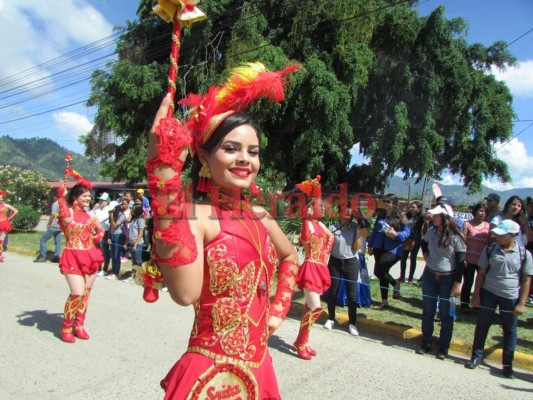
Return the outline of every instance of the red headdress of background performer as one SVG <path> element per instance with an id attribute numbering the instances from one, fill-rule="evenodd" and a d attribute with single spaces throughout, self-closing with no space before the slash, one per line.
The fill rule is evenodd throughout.
<path id="1" fill-rule="evenodd" d="M 302 183 L 296 184 L 296 187 L 306 194 L 310 198 L 320 198 L 322 195 L 320 180 L 321 180 L 321 176 L 317 174 L 316 178 L 312 179 L 311 178 L 304 181 Z"/>
<path id="2" fill-rule="evenodd" d="M 4 191 L 0 189 L 0 195 L 5 199 L 7 197 L 7 193 Z"/>
<path id="3" fill-rule="evenodd" d="M 259 62 L 253 62 L 233 69 L 231 75 L 226 83 L 220 86 L 211 86 L 204 95 L 190 94 L 178 103 L 192 108 L 185 126 L 190 130 L 192 135 L 191 153 L 194 157 L 197 150 L 202 144 L 206 143 L 222 121 L 234 113 L 245 110 L 250 103 L 261 98 L 265 98 L 275 102 L 281 102 L 285 99 L 284 90 L 287 83 L 286 76 L 300 69 L 299 65 L 291 65 L 280 71 L 267 71 L 264 65 Z"/>

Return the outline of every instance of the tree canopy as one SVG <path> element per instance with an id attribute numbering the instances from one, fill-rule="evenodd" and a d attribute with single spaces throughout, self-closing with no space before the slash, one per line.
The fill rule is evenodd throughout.
<path id="1" fill-rule="evenodd" d="M 325 188 L 335 189 L 338 182 L 348 182 L 352 190 L 372 192 L 383 188 L 392 174 L 399 170 L 407 177 L 438 176 L 446 171 L 459 174 L 471 191 L 479 190 L 483 177 L 496 177 L 505 182 L 510 180 L 506 165 L 496 157 L 493 144 L 510 138 L 513 117 L 512 98 L 508 88 L 491 74 L 491 67 L 505 68 L 516 63 L 503 41 L 487 47 L 481 44 L 468 45 L 465 39 L 467 24 L 463 19 L 446 19 L 441 6 L 424 18 L 411 8 L 413 1 L 371 0 L 257 0 L 253 1 L 203 0 L 199 5 L 209 18 L 183 30 L 177 87 L 177 98 L 191 92 L 202 93 L 211 85 L 223 81 L 231 68 L 243 62 L 261 60 L 269 69 L 281 69 L 289 62 L 301 63 L 302 69 L 291 78 L 291 90 L 283 104 L 260 103 L 249 108 L 266 135 L 261 163 L 274 175 L 283 176 L 288 186 L 307 177 L 321 174 Z M 145 178 L 144 157 L 151 121 L 165 90 L 171 27 L 151 12 L 152 1 L 141 0 L 138 10 L 138 20 L 128 22 L 117 48 L 120 60 L 93 74 L 90 104 L 98 107 L 93 130 L 85 136 L 86 155 L 103 162 L 103 173 L 117 180 L 139 181 Z M 350 149 L 358 142 L 362 154 L 370 159 L 369 165 L 351 165 Z"/>

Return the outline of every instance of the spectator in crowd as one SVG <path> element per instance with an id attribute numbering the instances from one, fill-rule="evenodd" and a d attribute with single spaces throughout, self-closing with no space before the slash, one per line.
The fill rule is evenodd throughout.
<path id="1" fill-rule="evenodd" d="M 110 227 L 109 232 L 111 251 L 111 256 L 112 272 L 106 276 L 106 279 L 115 280 L 119 277 L 120 273 L 121 259 L 123 248 L 126 242 L 126 236 L 124 233 L 127 228 L 127 221 L 129 217 L 127 217 L 124 211 L 129 211 L 129 204 L 127 200 L 123 200 L 121 205 L 117 205 L 114 209 L 110 211 L 109 218 Z"/>
<path id="2" fill-rule="evenodd" d="M 106 192 L 102 192 L 97 198 L 98 202 L 93 209 L 94 214 L 97 220 L 98 220 L 104 231 L 104 236 L 102 240 L 99 244 L 99 246 L 102 252 L 104 260 L 96 276 L 102 276 L 107 275 L 108 270 L 111 259 L 109 230 L 110 226 L 109 221 L 110 212 L 112 208 L 110 195 Z"/>
<path id="3" fill-rule="evenodd" d="M 129 205 L 130 210 L 133 208 L 134 204 L 134 202 L 132 194 L 130 191 L 126 191 L 121 198 L 127 200 Z"/>
<path id="4" fill-rule="evenodd" d="M 407 265 L 407 260 L 410 259 L 410 266 L 408 278 L 408 283 L 412 283 L 414 278 L 414 274 L 416 270 L 416 265 L 418 253 L 420 249 L 422 238 L 422 229 L 424 224 L 424 220 L 422 212 L 423 203 L 416 200 L 409 204 L 409 210 L 406 215 L 410 229 L 410 235 L 405 241 L 400 267 L 400 276 L 399 281 L 404 284 L 405 280 L 405 277 Z"/>
<path id="5" fill-rule="evenodd" d="M 432 225 L 424 235 L 422 243 L 422 250 L 426 264 L 422 277 L 423 310 L 422 321 L 422 330 L 423 338 L 421 347 L 417 350 L 417 354 L 427 354 L 432 352 L 432 340 L 434 329 L 434 318 L 437 308 L 437 297 L 439 301 L 439 305 L 441 325 L 437 358 L 443 360 L 448 357 L 448 351 L 453 331 L 454 319 L 449 312 L 451 306 L 450 299 L 460 295 L 466 248 L 465 239 L 455 220 L 452 209 L 449 205 L 439 204 L 427 212 L 432 216 Z"/>
<path id="6" fill-rule="evenodd" d="M 500 196 L 496 193 L 490 193 L 484 198 L 487 209 L 486 221 L 490 223 L 496 216 L 501 214 L 499 207 L 500 200 Z"/>
<path id="7" fill-rule="evenodd" d="M 525 205 L 522 199 L 516 195 L 512 195 L 506 202 L 501 214 L 496 216 L 490 221 L 491 229 L 495 228 L 500 223 L 504 220 L 509 219 L 518 224 L 521 229 L 519 234 L 515 236 L 515 240 L 519 245 L 524 246 L 526 245 L 527 241 L 524 237 L 526 234 L 525 229 L 528 229 L 526 216 L 525 215 Z M 496 238 L 493 234 L 489 240 L 491 242 L 495 242 Z"/>
<path id="8" fill-rule="evenodd" d="M 527 223 L 530 233 L 533 233 L 533 198 L 528 196 L 526 200 Z M 533 237 L 528 236 L 528 242 L 526 248 L 533 256 Z M 529 304 L 533 304 L 533 283 L 530 286 L 530 291 L 529 296 L 527 302 Z"/>
<path id="9" fill-rule="evenodd" d="M 436 198 L 436 205 L 445 205 L 449 206 L 453 214 L 454 208 L 454 200 L 452 197 L 443 195 Z M 464 222 L 461 218 L 457 217 L 456 218 L 454 213 L 453 217 L 457 223 L 460 229 L 462 230 L 464 226 Z"/>
<path id="10" fill-rule="evenodd" d="M 54 237 L 55 248 L 54 255 L 52 262 L 58 263 L 61 251 L 61 236 L 62 234 L 57 217 L 59 210 L 59 205 L 58 201 L 57 192 L 53 192 L 51 193 L 53 200 L 50 210 L 50 216 L 47 225 L 47 230 L 43 234 L 40 239 L 40 247 L 39 256 L 33 261 L 39 263 L 46 262 L 47 248 L 47 243 L 50 238 Z"/>
<path id="11" fill-rule="evenodd" d="M 4 202 L 7 197 L 7 193 L 0 189 L 0 262 L 4 262 L 3 254 L 4 244 L 4 239 L 6 235 L 10 232 L 12 228 L 11 221 L 17 214 L 19 210 L 8 204 Z"/>
<path id="12" fill-rule="evenodd" d="M 473 218 L 464 224 L 463 233 L 466 240 L 466 251 L 465 258 L 466 264 L 463 275 L 464 279 L 461 291 L 461 308 L 463 313 L 470 313 L 470 296 L 474 280 L 475 274 L 478 269 L 478 263 L 482 250 L 488 243 L 488 239 L 490 227 L 489 223 L 485 221 L 487 212 L 486 207 L 484 203 L 477 203 L 472 210 Z"/>
<path id="13" fill-rule="evenodd" d="M 142 205 L 135 205 L 131 212 L 131 220 L 128 228 L 129 232 L 128 239 L 128 252 L 130 252 L 133 266 L 142 266 L 142 256 L 144 241 L 144 231 L 146 223 L 143 217 Z M 124 281 L 133 284 L 134 274 Z"/>
<path id="14" fill-rule="evenodd" d="M 71 343 L 76 342 L 76 337 L 85 341 L 90 338 L 85 330 L 84 325 L 90 293 L 96 277 L 96 273 L 103 260 L 102 251 L 94 244 L 103 239 L 104 232 L 96 217 L 85 211 L 89 207 L 91 199 L 91 192 L 86 183 L 75 185 L 69 192 L 65 200 L 66 188 L 60 188 L 58 193 L 59 211 L 59 224 L 66 238 L 66 245 L 59 262 L 60 271 L 66 278 L 70 290 L 70 294 L 65 305 L 63 322 L 60 333 L 61 339 L 66 342 Z"/>
<path id="15" fill-rule="evenodd" d="M 151 209 L 150 208 L 150 203 L 147 197 L 144 196 L 144 189 L 140 188 L 136 190 L 137 196 L 137 197 L 141 199 L 142 203 L 142 207 L 147 210 Z"/>
<path id="16" fill-rule="evenodd" d="M 500 311 L 500 319 L 503 331 L 502 373 L 505 377 L 512 378 L 514 374 L 512 366 L 517 339 L 517 324 L 518 316 L 523 314 L 530 286 L 533 269 L 531 254 L 515 240 L 520 231 L 519 225 L 510 219 L 505 219 L 490 231 L 496 236 L 496 242 L 487 246 L 481 254 L 472 302 L 473 307 L 480 308 L 474 336 L 472 359 L 464 364 L 467 369 L 474 369 L 479 365 L 483 357 L 484 344 L 495 314 L 496 306 Z"/>
<path id="17" fill-rule="evenodd" d="M 308 341 L 310 332 L 313 325 L 320 316 L 322 312 L 320 297 L 331 285 L 331 279 L 327 266 L 327 262 L 333 241 L 333 234 L 319 221 L 324 215 L 324 207 L 321 196 L 320 175 L 313 179 L 309 179 L 296 185 L 307 197 L 307 207 L 306 214 L 302 219 L 300 242 L 303 246 L 305 253 L 305 260 L 299 268 L 297 282 L 299 288 L 304 292 L 305 302 L 298 335 L 293 347 L 299 357 L 309 361 L 317 352 L 310 347 Z"/>
<path id="18" fill-rule="evenodd" d="M 375 260 L 374 274 L 379 278 L 382 302 L 375 308 L 381 310 L 388 306 L 388 298 L 389 284 L 394 287 L 393 298 L 399 298 L 400 283 L 391 276 L 389 272 L 393 265 L 398 262 L 403 254 L 404 242 L 410 235 L 410 230 L 407 219 L 401 212 L 398 204 L 398 200 L 396 196 L 392 194 L 386 194 L 383 201 L 384 207 L 384 212 L 379 213 L 373 229 L 368 239 L 368 250 L 369 254 L 374 256 Z"/>
<path id="19" fill-rule="evenodd" d="M 329 229 L 333 234 L 334 240 L 330 258 L 328 264 L 329 271 L 332 278 L 332 283 L 329 291 L 327 300 L 328 310 L 328 319 L 324 326 L 325 330 L 334 328 L 336 309 L 336 300 L 342 279 L 344 280 L 347 296 L 348 315 L 349 323 L 348 327 L 349 333 L 353 336 L 358 336 L 359 334 L 356 324 L 357 320 L 357 283 L 359 271 L 359 256 L 358 251 L 362 247 L 361 236 L 361 230 L 357 221 L 353 216 L 350 202 L 347 202 L 345 215 L 343 217 L 341 209 L 341 217 L 339 221 L 329 227 Z"/>

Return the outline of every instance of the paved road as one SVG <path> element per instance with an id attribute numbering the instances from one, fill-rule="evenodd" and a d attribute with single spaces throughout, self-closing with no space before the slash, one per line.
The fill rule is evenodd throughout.
<path id="1" fill-rule="evenodd" d="M 98 278 L 91 298 L 86 325 L 92 339 L 71 344 L 62 343 L 58 336 L 64 302 L 68 294 L 66 285 L 55 264 L 33 264 L 31 257 L 6 252 L 6 262 L 0 265 L 0 399 L 108 400 L 115 399 L 161 399 L 163 395 L 157 384 L 185 349 L 193 317 L 192 309 L 176 306 L 164 292 L 159 302 L 150 305 L 142 301 L 140 288 L 121 282 Z M 459 358 L 443 361 L 417 355 L 403 343 L 372 336 L 351 337 L 344 330 L 336 329 L 330 332 L 316 325 L 311 334 L 312 343 L 319 353 L 312 362 L 299 360 L 289 348 L 297 333 L 299 320 L 289 318 L 270 341 L 271 352 L 284 400 L 317 399 L 447 399 L 520 399 L 533 398 L 533 374 L 517 370 L 517 379 L 509 380 L 500 377 L 498 365 L 485 365 L 473 371 L 465 371 Z"/>

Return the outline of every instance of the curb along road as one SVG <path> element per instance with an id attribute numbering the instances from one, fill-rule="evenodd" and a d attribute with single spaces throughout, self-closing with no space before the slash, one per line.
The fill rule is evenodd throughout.
<path id="1" fill-rule="evenodd" d="M 392 337 L 407 342 L 414 343 L 417 348 L 420 344 L 422 336 L 422 332 L 411 327 L 398 325 L 391 323 L 386 323 L 367 318 L 358 317 L 357 322 L 357 326 L 362 334 L 366 332 L 381 336 Z M 513 366 L 521 368 L 526 370 L 533 371 L 533 356 L 525 353 L 515 352 L 514 357 Z M 472 350 L 471 345 L 458 340 L 452 340 L 449 351 L 454 354 L 470 358 Z M 502 349 L 486 347 L 484 360 L 500 364 L 502 359 Z M 297 301 L 293 301 L 290 310 L 289 317 L 299 320 L 303 311 L 303 304 Z M 347 314 L 340 312 L 336 312 L 336 324 L 347 327 L 349 322 Z M 316 324 L 324 324 L 327 319 L 327 312 L 323 311 Z"/>
<path id="2" fill-rule="evenodd" d="M 404 341 L 419 344 L 421 340 L 422 332 L 411 327 L 397 325 L 359 317 L 357 325 L 361 332 L 366 332 L 381 336 L 392 337 Z M 527 370 L 533 371 L 533 356 L 519 352 L 515 352 L 513 366 Z M 470 357 L 472 349 L 471 345 L 458 340 L 452 340 L 450 347 L 450 353 L 462 356 Z M 494 348 L 485 348 L 485 355 L 484 360 L 493 362 L 497 364 L 501 363 L 502 355 L 502 350 Z M 300 320 L 303 310 L 303 304 L 298 301 L 293 301 L 288 316 L 296 320 Z M 8 252 L 29 256 L 35 256 L 38 252 L 13 246 L 9 246 Z M 342 326 L 348 326 L 348 315 L 341 312 L 337 312 L 336 323 Z M 323 311 L 321 317 L 317 320 L 317 324 L 323 324 L 327 318 L 327 312 Z"/>

